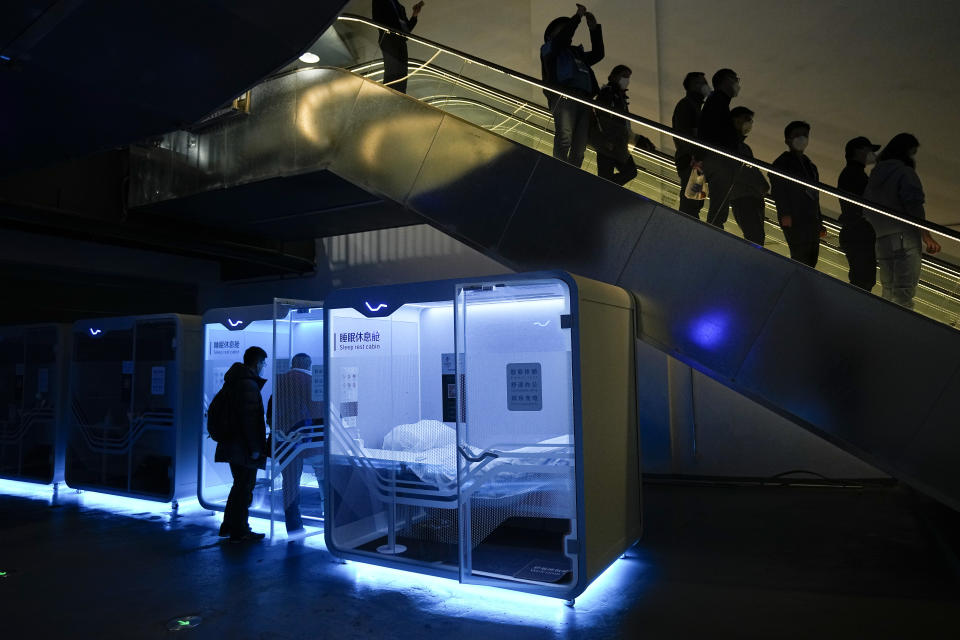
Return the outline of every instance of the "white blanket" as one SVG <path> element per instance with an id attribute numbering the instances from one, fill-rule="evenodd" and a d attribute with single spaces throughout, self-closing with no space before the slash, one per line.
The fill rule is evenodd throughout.
<path id="1" fill-rule="evenodd" d="M 417 423 L 398 425 L 384 437 L 383 449 L 407 452 L 403 457 L 409 469 L 423 481 L 443 489 L 455 488 L 457 477 L 456 430 L 436 420 L 422 420 Z M 474 484 L 503 486 L 507 483 L 529 480 L 538 473 L 537 468 L 548 466 L 574 466 L 570 435 L 562 435 L 519 448 L 498 451 L 499 457 L 475 464 L 470 468 L 479 468 L 479 474 Z M 480 456 L 484 451 L 475 447 L 468 447 L 472 456 Z"/>

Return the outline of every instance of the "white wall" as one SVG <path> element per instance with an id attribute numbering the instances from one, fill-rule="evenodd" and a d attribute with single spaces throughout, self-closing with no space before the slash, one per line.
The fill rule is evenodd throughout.
<path id="1" fill-rule="evenodd" d="M 809 154 L 820 169 L 822 180 L 833 185 L 843 165 L 843 145 L 847 139 L 864 134 L 881 145 L 901 131 L 909 131 L 920 139 L 919 172 L 927 191 L 929 219 L 960 229 L 960 192 L 951 184 L 960 171 L 960 163 L 954 151 L 960 144 L 954 106 L 960 97 L 960 45 L 954 35 L 960 21 L 960 3 L 949 0 L 862 0 L 810 0 L 804 3 L 762 0 L 598 0 L 586 3 L 604 27 L 607 55 L 595 71 L 602 82 L 611 67 L 621 62 L 633 67 L 632 109 L 637 114 L 662 121 L 668 120 L 682 92 L 681 81 L 686 71 L 699 70 L 711 75 L 719 67 L 733 67 L 742 78 L 743 92 L 737 102 L 758 112 L 750 142 L 757 156 L 770 162 L 784 150 L 782 129 L 789 120 L 802 119 L 813 124 Z M 572 15 L 575 3 L 552 0 L 428 0 L 415 33 L 537 77 L 540 73 L 538 51 L 546 24 L 556 15 Z M 346 11 L 370 15 L 370 0 L 354 0 Z M 590 41 L 584 26 L 575 40 Z"/>

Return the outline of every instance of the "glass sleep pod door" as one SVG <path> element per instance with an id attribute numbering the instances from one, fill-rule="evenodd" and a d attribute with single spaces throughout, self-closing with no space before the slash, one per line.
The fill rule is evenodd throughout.
<path id="1" fill-rule="evenodd" d="M 576 508 L 573 405 L 573 388 L 570 291 L 562 279 L 543 279 L 459 286 L 456 291 L 457 413 L 461 582 L 481 583 L 511 581 L 511 588 L 560 595 L 576 583 Z"/>
<path id="2" fill-rule="evenodd" d="M 327 336 L 326 477 L 325 534 L 328 548 L 334 553 L 378 564 L 457 578 L 459 551 L 455 395 L 448 394 L 446 369 L 455 352 L 453 287 L 443 287 L 443 294 L 410 285 L 403 289 L 390 289 L 395 298 L 412 300 L 398 305 L 383 299 L 382 292 L 342 301 L 334 293 L 327 301 Z"/>
<path id="3" fill-rule="evenodd" d="M 271 480 L 271 532 L 276 521 L 284 523 L 288 533 L 296 533 L 305 525 L 318 525 L 323 517 L 324 467 L 323 463 L 324 419 L 323 311 L 321 302 L 281 299 L 274 299 L 274 341 L 273 346 L 275 379 L 267 410 L 271 429 L 271 453 L 269 469 Z"/>

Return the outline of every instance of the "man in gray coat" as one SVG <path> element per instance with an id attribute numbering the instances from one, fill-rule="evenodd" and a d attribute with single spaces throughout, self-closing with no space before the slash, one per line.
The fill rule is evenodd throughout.
<path id="1" fill-rule="evenodd" d="M 230 433 L 217 444 L 214 461 L 229 463 L 233 479 L 233 484 L 226 504 L 223 523 L 220 529 L 220 537 L 229 536 L 233 543 L 262 540 L 266 534 L 251 532 L 248 522 L 249 508 L 251 503 L 258 469 L 264 469 L 267 455 L 265 418 L 261 390 L 266 381 L 261 375 L 268 354 L 259 347 L 249 347 L 244 354 L 243 363 L 234 363 L 225 375 L 223 389 L 229 393 L 228 413 L 231 425 Z"/>
<path id="2" fill-rule="evenodd" d="M 322 439 L 310 427 L 323 422 L 323 403 L 313 399 L 312 359 L 307 353 L 298 353 L 291 360 L 291 369 L 275 378 L 276 402 L 271 396 L 267 409 L 267 420 L 274 416 L 276 422 L 271 425 L 277 463 L 284 465 L 281 470 L 285 521 L 288 534 L 304 529 L 300 511 L 301 479 L 305 457 L 310 456 L 319 487 L 323 490 Z M 277 442 L 293 440 L 293 455 L 285 459 Z"/>

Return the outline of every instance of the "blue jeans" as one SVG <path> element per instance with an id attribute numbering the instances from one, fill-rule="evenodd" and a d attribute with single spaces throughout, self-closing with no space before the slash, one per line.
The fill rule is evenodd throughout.
<path id="1" fill-rule="evenodd" d="M 913 309 L 914 305 L 913 301 L 919 280 L 922 254 L 920 232 L 912 229 L 901 233 L 896 233 L 877 238 L 876 243 L 876 255 L 879 268 L 879 276 L 882 287 L 882 297 L 906 308 Z"/>
<path id="2" fill-rule="evenodd" d="M 590 108 L 576 101 L 560 98 L 554 105 L 552 109 L 555 123 L 555 130 L 553 152 L 553 156 L 577 167 L 582 165 L 589 134 L 590 120 L 592 116 Z"/>

